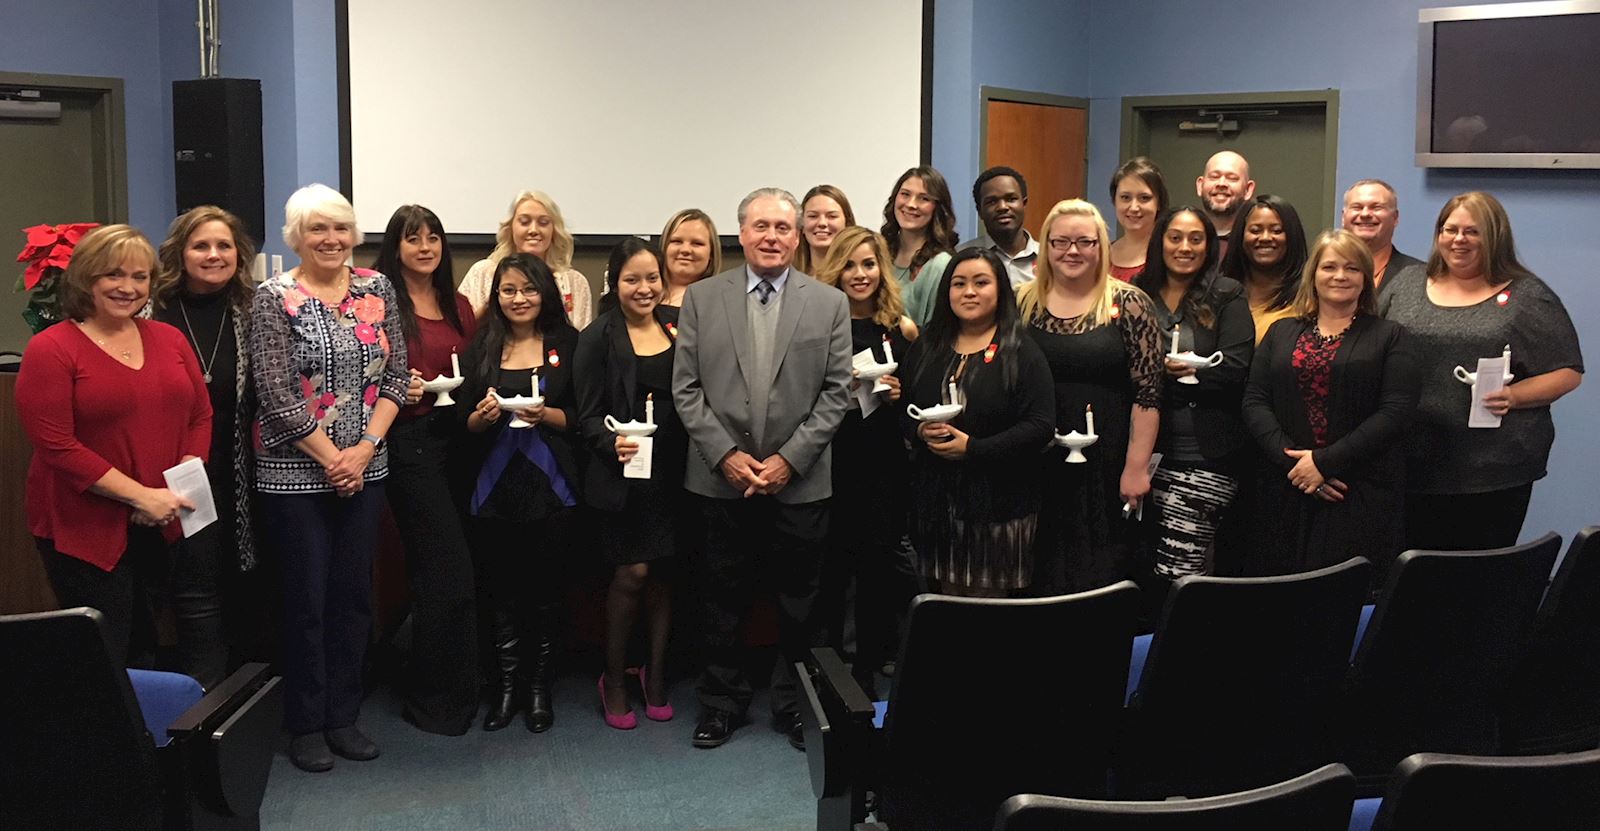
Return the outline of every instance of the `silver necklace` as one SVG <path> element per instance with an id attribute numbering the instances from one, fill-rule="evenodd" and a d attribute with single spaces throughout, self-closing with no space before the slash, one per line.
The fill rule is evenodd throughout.
<path id="1" fill-rule="evenodd" d="M 211 369 L 214 365 L 223 332 L 228 322 L 229 308 L 225 305 L 216 339 L 209 360 L 199 358 L 201 350 L 186 311 L 186 305 L 180 296 L 179 301 L 180 311 L 186 326 L 186 333 L 194 346 L 197 358 L 201 360 L 201 367 L 203 374 L 203 381 L 208 385 L 213 379 Z"/>

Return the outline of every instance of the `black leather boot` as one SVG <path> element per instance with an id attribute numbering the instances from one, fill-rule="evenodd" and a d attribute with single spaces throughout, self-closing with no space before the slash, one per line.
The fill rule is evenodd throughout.
<path id="1" fill-rule="evenodd" d="M 534 636 L 530 658 L 528 709 L 526 715 L 526 724 L 529 731 L 537 733 L 550 729 L 554 720 L 551 686 L 554 677 L 555 637 L 560 607 L 556 604 L 540 605 L 536 611 L 537 632 Z"/>
<path id="2" fill-rule="evenodd" d="M 509 613 L 497 611 L 492 614 L 492 637 L 497 673 L 496 682 L 483 723 L 483 730 L 488 731 L 499 730 L 509 725 L 517 710 L 516 691 L 517 678 L 520 662 L 520 642 L 517 636 L 514 620 Z"/>

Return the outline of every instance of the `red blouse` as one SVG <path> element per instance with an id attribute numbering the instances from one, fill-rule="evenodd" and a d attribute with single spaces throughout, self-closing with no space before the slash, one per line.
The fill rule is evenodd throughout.
<path id="1" fill-rule="evenodd" d="M 458 293 L 453 295 L 464 332 L 458 333 L 446 320 L 417 317 L 418 342 L 407 342 L 408 367 L 419 371 L 423 380 L 431 380 L 436 377 L 453 375 L 451 354 L 455 353 L 463 357 L 476 329 L 477 321 L 470 300 Z M 402 407 L 396 420 L 403 423 L 419 418 L 431 412 L 436 395 L 425 392 L 419 402 Z M 405 291 L 405 285 L 396 285 L 396 291 Z"/>
<path id="2" fill-rule="evenodd" d="M 25 351 L 16 384 L 19 417 L 34 449 L 27 477 L 25 508 L 31 534 L 52 540 L 57 551 L 111 571 L 125 551 L 131 507 L 87 490 L 113 467 L 146 487 L 165 487 L 163 471 L 190 455 L 205 459 L 209 450 L 212 413 L 207 391 L 186 338 L 178 329 L 163 323 L 136 319 L 145 354 L 144 366 L 135 370 L 109 356 L 71 321 L 54 325 L 32 338 Z M 170 542 L 181 536 L 180 523 L 172 522 L 162 529 Z"/>

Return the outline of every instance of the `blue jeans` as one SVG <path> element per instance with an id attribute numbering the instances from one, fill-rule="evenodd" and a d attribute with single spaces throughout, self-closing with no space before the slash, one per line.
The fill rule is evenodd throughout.
<path id="1" fill-rule="evenodd" d="M 384 501 L 383 484 L 368 482 L 362 491 L 346 499 L 331 493 L 297 494 L 260 493 L 263 536 L 282 563 L 283 585 L 285 728 L 295 735 L 354 725 L 358 716 L 362 695 L 361 672 L 372 623 L 371 588 L 377 524 Z"/>

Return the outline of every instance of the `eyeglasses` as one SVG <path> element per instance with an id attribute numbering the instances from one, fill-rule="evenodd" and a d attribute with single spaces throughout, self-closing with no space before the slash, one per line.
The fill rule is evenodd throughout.
<path id="1" fill-rule="evenodd" d="M 536 299 L 540 296 L 537 289 L 531 286 L 526 288 L 504 287 L 500 288 L 498 293 L 500 297 L 508 300 L 515 298 L 519 295 L 531 299 Z"/>
<path id="2" fill-rule="evenodd" d="M 1084 252 L 1095 250 L 1099 242 L 1097 238 L 1085 237 L 1076 239 L 1060 238 L 1052 238 L 1048 240 L 1049 247 L 1058 252 L 1068 252 L 1075 247 Z"/>

